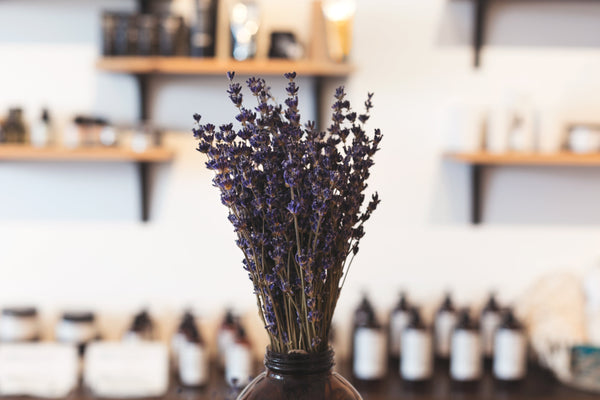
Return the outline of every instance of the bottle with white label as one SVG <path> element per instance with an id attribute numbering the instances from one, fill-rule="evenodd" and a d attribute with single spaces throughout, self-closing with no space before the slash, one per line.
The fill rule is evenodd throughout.
<path id="1" fill-rule="evenodd" d="M 484 358 L 486 364 L 490 365 L 494 354 L 493 352 L 494 348 L 494 339 L 496 331 L 501 322 L 501 313 L 500 307 L 493 294 L 491 294 L 481 313 L 480 317 L 481 337 L 481 341 Z"/>
<path id="2" fill-rule="evenodd" d="M 401 339 L 402 333 L 411 320 L 411 312 L 409 303 L 405 293 L 401 293 L 400 298 L 396 306 L 392 311 L 390 315 L 389 328 L 389 346 L 388 346 L 390 358 L 397 363 L 401 355 Z"/>
<path id="3" fill-rule="evenodd" d="M 243 388 L 251 381 L 253 373 L 253 365 L 254 361 L 250 342 L 246 336 L 245 331 L 242 326 L 238 326 L 235 340 L 227 347 L 225 357 L 225 378 L 227 383 L 234 388 Z"/>
<path id="4" fill-rule="evenodd" d="M 378 322 L 375 315 L 371 307 L 371 312 L 367 312 L 356 321 L 353 340 L 353 373 L 356 379 L 367 381 L 375 381 L 384 378 L 387 372 L 386 342 L 384 330 Z M 363 317 L 367 319 L 360 319 Z"/>
<path id="5" fill-rule="evenodd" d="M 178 371 L 179 379 L 182 385 L 188 387 L 202 387 L 207 384 L 209 377 L 209 362 L 208 351 L 193 318 L 184 320 L 185 324 L 183 331 L 184 337 L 179 346 L 178 359 Z"/>
<path id="6" fill-rule="evenodd" d="M 432 377 L 433 369 L 432 335 L 430 331 L 425 325 L 421 318 L 418 308 L 412 308 L 410 313 L 411 315 L 410 321 L 403 331 L 401 337 L 401 345 L 403 350 L 400 365 L 400 374 L 405 381 L 412 382 L 423 382 L 428 380 Z"/>
<path id="7" fill-rule="evenodd" d="M 359 305 L 355 310 L 353 318 L 351 334 L 352 339 L 350 345 L 350 359 L 353 360 L 354 358 L 354 354 L 355 344 L 354 340 L 357 327 L 366 325 L 371 317 L 374 313 L 373 307 L 366 295 L 364 293 L 362 299 Z"/>
<path id="8" fill-rule="evenodd" d="M 527 340 L 525 331 L 522 325 L 515 317 L 511 309 L 507 309 L 503 316 L 502 322 L 496 332 L 494 347 L 494 352 L 493 373 L 497 380 L 504 381 L 513 382 L 522 380 L 526 376 L 527 368 Z"/>
<path id="9" fill-rule="evenodd" d="M 188 330 L 190 325 L 194 324 L 194 318 L 190 311 L 186 311 L 184 314 L 178 327 L 171 339 L 171 357 L 173 369 L 177 371 L 179 364 L 179 358 L 180 349 L 186 339 L 186 331 Z"/>
<path id="10" fill-rule="evenodd" d="M 453 380 L 459 382 L 476 382 L 481 378 L 482 372 L 482 364 L 481 339 L 477 323 L 471 318 L 469 308 L 461 310 L 456 327 L 453 332 L 451 343 L 450 375 Z"/>
<path id="11" fill-rule="evenodd" d="M 32 125 L 30 140 L 31 140 L 31 145 L 35 147 L 45 147 L 50 144 L 51 136 L 51 129 L 50 118 L 48 110 L 44 108 L 42 111 L 42 117 Z"/>
<path id="12" fill-rule="evenodd" d="M 217 360 L 220 367 L 223 368 L 225 367 L 225 355 L 228 348 L 231 344 L 233 344 L 236 338 L 237 328 L 236 318 L 231 310 L 227 310 L 223 320 L 218 330 L 217 335 Z"/>
<path id="13" fill-rule="evenodd" d="M 446 361 L 449 359 L 451 351 L 451 341 L 452 333 L 455 327 L 457 320 L 456 310 L 453 304 L 450 294 L 447 294 L 444 300 L 436 313 L 434 321 L 434 344 L 435 354 L 438 359 Z"/>

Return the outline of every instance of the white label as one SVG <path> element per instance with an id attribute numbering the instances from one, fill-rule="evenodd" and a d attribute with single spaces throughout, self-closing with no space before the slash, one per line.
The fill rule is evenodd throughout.
<path id="1" fill-rule="evenodd" d="M 407 329 L 402 333 L 402 347 L 403 351 L 400 366 L 400 372 L 403 378 L 407 380 L 425 380 L 431 378 L 433 366 L 432 343 L 432 339 L 430 334 L 427 330 Z"/>
<path id="2" fill-rule="evenodd" d="M 25 317 L 11 316 L 7 315 L 0 318 L 0 341 L 27 341 L 35 339 L 38 335 L 38 325 L 37 318 L 33 316 Z"/>
<path id="3" fill-rule="evenodd" d="M 221 329 L 218 333 L 217 340 L 218 360 L 222 368 L 225 364 L 225 356 L 229 347 L 235 342 L 235 332 L 231 329 Z"/>
<path id="4" fill-rule="evenodd" d="M 171 345 L 172 363 L 174 367 L 178 367 L 179 363 L 178 357 L 179 355 L 180 349 L 183 344 L 185 341 L 185 336 L 184 334 L 180 332 L 176 332 L 173 336 L 171 341 Z"/>
<path id="5" fill-rule="evenodd" d="M 77 384 L 78 376 L 78 356 L 75 347 L 71 345 L 48 343 L 37 343 L 33 344 L 8 344 L 0 345 L 0 396 L 20 396 L 65 398 Z"/>
<path id="6" fill-rule="evenodd" d="M 209 375 L 208 360 L 208 355 L 206 349 L 201 344 L 184 341 L 180 346 L 179 353 L 179 375 L 182 384 L 188 386 L 203 386 L 208 380 Z"/>
<path id="7" fill-rule="evenodd" d="M 401 347 L 402 349 L 401 341 L 402 333 L 406 327 L 409 323 L 410 319 L 410 314 L 405 311 L 397 311 L 392 314 L 390 322 L 390 352 L 392 356 L 397 357 L 401 356 Z"/>
<path id="8" fill-rule="evenodd" d="M 519 330 L 501 329 L 496 332 L 495 342 L 493 372 L 496 377 L 503 380 L 518 380 L 524 378 L 526 371 L 527 355 L 525 334 Z"/>
<path id="9" fill-rule="evenodd" d="M 494 339 L 496 331 L 501 322 L 500 315 L 496 312 L 484 312 L 481 318 L 481 338 L 482 342 L 483 354 L 487 357 L 493 356 L 494 344 Z"/>
<path id="10" fill-rule="evenodd" d="M 168 355 L 166 346 L 158 342 L 121 343 L 117 342 L 92 342 L 86 350 L 85 357 L 84 381 L 96 397 L 115 397 L 119 398 L 132 397 L 161 397 L 167 392 L 169 378 Z"/>
<path id="11" fill-rule="evenodd" d="M 80 344 L 86 343 L 96 338 L 96 332 L 94 324 L 91 322 L 77 322 L 66 320 L 61 320 L 57 325 L 55 334 L 58 341 L 62 342 Z"/>
<path id="12" fill-rule="evenodd" d="M 453 379 L 464 381 L 476 380 L 480 377 L 482 370 L 482 362 L 480 340 L 479 333 L 475 331 L 463 330 L 456 330 L 452 336 L 452 344 L 450 368 L 450 372 Z"/>
<path id="13" fill-rule="evenodd" d="M 455 312 L 443 311 L 436 315 L 434 330 L 435 336 L 435 345 L 436 353 L 439 357 L 448 358 L 451 350 L 451 339 L 454 328 L 456 324 L 456 316 Z"/>
<path id="14" fill-rule="evenodd" d="M 360 327 L 356 329 L 354 341 L 354 359 L 353 364 L 354 374 L 358 379 L 367 380 L 374 380 L 383 378 L 386 373 L 387 364 L 385 346 L 385 338 L 381 330 L 372 328 Z"/>
<path id="15" fill-rule="evenodd" d="M 236 343 L 229 345 L 226 351 L 225 360 L 225 376 L 228 384 L 234 387 L 244 387 L 249 383 L 252 375 L 252 369 L 253 360 L 251 352 L 247 345 Z"/>

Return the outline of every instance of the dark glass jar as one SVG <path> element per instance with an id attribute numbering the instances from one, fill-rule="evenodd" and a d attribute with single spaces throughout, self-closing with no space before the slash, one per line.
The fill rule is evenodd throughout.
<path id="1" fill-rule="evenodd" d="M 332 370 L 334 353 L 332 349 L 319 353 L 312 354 L 302 353 L 283 354 L 273 352 L 267 349 L 265 361 L 266 370 L 253 380 L 239 395 L 238 400 L 277 400 L 281 399 L 310 400 L 362 400 L 361 396 L 351 384 L 340 375 Z"/>

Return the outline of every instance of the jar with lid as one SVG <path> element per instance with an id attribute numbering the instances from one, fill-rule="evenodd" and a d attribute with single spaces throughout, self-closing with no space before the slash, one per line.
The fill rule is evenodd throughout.
<path id="1" fill-rule="evenodd" d="M 397 304 L 390 314 L 389 325 L 389 346 L 388 346 L 390 358 L 396 363 L 399 361 L 401 354 L 401 339 L 402 333 L 411 321 L 411 311 L 409 302 L 407 298 L 406 293 L 402 292 Z"/>
<path id="2" fill-rule="evenodd" d="M 481 337 L 479 332 L 478 325 L 471 317 L 469 308 L 461 309 L 456 327 L 452 333 L 450 363 L 450 374 L 452 379 L 457 382 L 466 383 L 472 383 L 476 382 L 481 378 L 482 369 Z"/>
<path id="3" fill-rule="evenodd" d="M 72 312 L 65 312 L 57 324 L 55 330 L 55 337 L 57 341 L 64 343 L 70 343 L 78 346 L 80 355 L 84 353 L 86 344 L 94 340 L 100 339 L 95 320 L 95 314 L 91 312 L 70 311 Z"/>
<path id="4" fill-rule="evenodd" d="M 432 335 L 422 319 L 418 308 L 414 307 L 410 311 L 410 321 L 403 331 L 401 337 L 403 351 L 400 363 L 400 374 L 405 381 L 417 383 L 427 381 L 432 377 L 433 369 Z"/>
<path id="5" fill-rule="evenodd" d="M 518 321 L 511 309 L 507 309 L 503 315 L 502 321 L 495 334 L 493 372 L 497 380 L 509 382 L 518 382 L 525 378 L 527 371 L 527 339 L 525 331 L 522 324 Z"/>
<path id="6" fill-rule="evenodd" d="M 482 347 L 484 358 L 487 364 L 491 363 L 494 353 L 494 339 L 496 331 L 501 321 L 501 312 L 500 307 L 493 293 L 489 297 L 489 298 L 483 309 L 480 316 L 481 338 Z"/>
<path id="7" fill-rule="evenodd" d="M 451 299 L 451 295 L 447 293 L 442 303 L 436 313 L 434 321 L 434 345 L 436 357 L 446 362 L 449 359 L 451 350 L 451 341 L 452 333 L 456 324 L 457 317 L 455 308 Z"/>
<path id="8" fill-rule="evenodd" d="M 227 383 L 234 388 L 242 388 L 248 384 L 251 380 L 253 375 L 253 368 L 254 360 L 253 358 L 251 344 L 243 327 L 238 325 L 235 340 L 226 348 L 225 363 L 225 378 Z"/>
<path id="9" fill-rule="evenodd" d="M 27 141 L 27 127 L 24 121 L 23 116 L 23 110 L 17 107 L 9 109 L 9 113 L 2 127 L 4 142 L 8 143 L 17 144 L 25 144 Z"/>
<path id="10" fill-rule="evenodd" d="M 147 310 L 144 310 L 139 313 L 135 315 L 132 323 L 130 327 L 123 337 L 123 341 L 131 342 L 144 341 L 150 341 L 154 340 L 154 332 L 153 323 L 151 318 Z"/>
<path id="11" fill-rule="evenodd" d="M 179 379 L 182 385 L 188 387 L 202 387 L 207 384 L 209 377 L 209 363 L 208 350 L 193 317 L 187 318 L 183 320 L 179 331 L 184 335 L 180 343 L 178 353 L 178 373 Z"/>
<path id="12" fill-rule="evenodd" d="M 359 308 L 361 312 L 354 315 L 360 317 L 355 320 L 355 326 L 353 338 L 353 357 L 352 364 L 354 377 L 360 380 L 367 381 L 375 381 L 384 378 L 387 372 L 386 344 L 384 331 L 382 327 L 378 322 L 374 311 L 365 296 Z"/>
<path id="13" fill-rule="evenodd" d="M 232 310 L 228 309 L 218 330 L 217 335 L 217 359 L 220 367 L 224 369 L 225 363 L 225 355 L 228 347 L 235 342 L 238 327 L 237 324 L 237 319 L 234 315 Z"/>
<path id="14" fill-rule="evenodd" d="M 7 307 L 2 310 L 2 315 L 0 318 L 0 341 L 5 342 L 25 342 L 38 340 L 40 336 L 38 315 L 35 307 Z"/>

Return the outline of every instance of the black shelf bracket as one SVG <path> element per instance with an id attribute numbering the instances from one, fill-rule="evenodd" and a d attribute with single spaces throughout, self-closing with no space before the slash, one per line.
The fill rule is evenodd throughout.
<path id="1" fill-rule="evenodd" d="M 138 162 L 137 165 L 138 169 L 139 183 L 141 205 L 140 210 L 141 214 L 140 216 L 142 222 L 146 222 L 149 220 L 150 202 L 150 191 L 149 172 L 150 162 Z"/>
<path id="2" fill-rule="evenodd" d="M 470 164 L 470 179 L 471 199 L 470 222 L 476 225 L 482 223 L 483 187 L 483 165 L 479 164 Z"/>
<path id="3" fill-rule="evenodd" d="M 474 66 L 479 67 L 481 62 L 480 57 L 481 50 L 484 43 L 485 35 L 485 29 L 487 18 L 487 13 L 489 6 L 489 0 L 476 0 L 474 13 L 475 17 L 474 20 L 473 39 L 474 61 Z"/>

